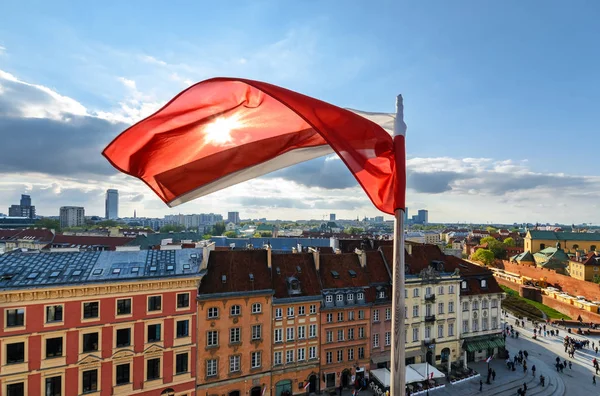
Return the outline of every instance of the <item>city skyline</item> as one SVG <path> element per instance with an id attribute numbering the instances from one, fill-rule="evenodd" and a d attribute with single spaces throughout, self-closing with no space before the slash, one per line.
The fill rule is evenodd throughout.
<path id="1" fill-rule="evenodd" d="M 440 1 L 434 11 L 418 5 L 394 4 L 375 16 L 358 7 L 346 9 L 340 19 L 338 6 L 311 3 L 281 6 L 271 1 L 236 6 L 216 5 L 212 15 L 198 23 L 194 5 L 174 23 L 173 10 L 157 6 L 142 11 L 123 4 L 122 14 L 115 16 L 110 7 L 94 7 L 93 13 L 71 4 L 40 5 L 40 14 L 30 15 L 28 8 L 17 3 L 8 5 L 0 20 L 0 126 L 7 154 L 0 158 L 0 208 L 16 203 L 21 194 L 35 195 L 38 213 L 51 216 L 63 205 L 85 206 L 87 212 L 102 216 L 104 191 L 113 187 L 121 192 L 121 212 L 153 217 L 177 213 L 245 211 L 251 217 L 288 218 L 319 218 L 333 210 L 342 218 L 380 216 L 340 161 L 333 157 L 314 160 L 231 188 L 174 209 L 168 209 L 143 184 L 118 173 L 100 156 L 101 149 L 127 126 L 152 112 L 189 84 L 217 75 L 233 75 L 269 81 L 343 106 L 372 111 L 393 112 L 395 95 L 403 93 L 406 104 L 408 171 L 407 206 L 430 210 L 433 222 L 519 222 L 600 223 L 597 202 L 600 176 L 584 155 L 571 155 L 567 162 L 564 154 L 581 152 L 581 142 L 591 139 L 595 130 L 594 96 L 599 84 L 594 75 L 599 61 L 594 54 L 579 52 L 571 43 L 591 47 L 598 30 L 589 8 L 573 6 L 568 9 L 548 6 L 548 2 L 485 4 L 470 1 L 448 4 Z M 273 11 L 284 7 L 289 20 L 273 22 Z M 20 17 L 29 18 L 35 27 L 24 32 Z M 40 142 L 22 150 L 22 140 Z M 394 15 L 402 15 L 403 24 L 394 24 Z M 436 29 L 419 29 L 425 21 Z M 528 15 L 544 15 L 533 23 Z M 111 21 L 111 33 L 101 28 Z M 563 139 L 565 130 L 575 139 Z M 126 14 L 127 23 L 118 22 Z"/>

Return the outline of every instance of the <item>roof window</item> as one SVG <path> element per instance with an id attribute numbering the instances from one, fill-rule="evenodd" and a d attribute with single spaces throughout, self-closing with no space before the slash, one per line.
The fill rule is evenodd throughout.
<path id="1" fill-rule="evenodd" d="M 82 271 L 80 270 L 74 270 L 71 274 L 71 276 L 80 276 L 82 273 Z"/>
<path id="2" fill-rule="evenodd" d="M 40 274 L 37 272 L 32 272 L 34 273 L 30 273 L 27 277 L 27 279 L 34 279 Z"/>
<path id="3" fill-rule="evenodd" d="M 61 271 L 54 271 L 48 276 L 51 278 L 55 278 L 59 276 L 60 272 Z"/>
<path id="4" fill-rule="evenodd" d="M 121 270 L 120 268 L 115 268 L 112 270 L 112 274 L 118 274 L 116 275 L 120 274 Z"/>
<path id="5" fill-rule="evenodd" d="M 190 264 L 184 264 L 183 267 L 184 270 L 189 270 L 191 268 Z"/>
<path id="6" fill-rule="evenodd" d="M 166 268 L 167 271 L 173 271 L 174 269 L 174 265 L 168 265 Z"/>
<path id="7" fill-rule="evenodd" d="M 141 267 L 135 267 L 131 268 L 131 273 L 138 273 L 140 268 Z"/>
<path id="8" fill-rule="evenodd" d="M 331 275 L 332 275 L 334 279 L 339 279 L 339 273 L 337 271 L 333 270 L 331 271 Z"/>
<path id="9" fill-rule="evenodd" d="M 101 269 L 97 269 L 93 271 L 92 275 L 98 276 L 102 274 L 103 272 L 103 270 Z"/>
<path id="10" fill-rule="evenodd" d="M 353 278 L 355 278 L 357 275 L 355 271 L 353 270 L 348 270 L 349 275 Z"/>
<path id="11" fill-rule="evenodd" d="M 155 266 L 151 266 L 149 269 L 150 272 L 155 272 L 157 271 L 157 267 Z"/>

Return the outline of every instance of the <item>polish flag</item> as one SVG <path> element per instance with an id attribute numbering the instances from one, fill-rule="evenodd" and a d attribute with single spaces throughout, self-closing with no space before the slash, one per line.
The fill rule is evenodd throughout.
<path id="1" fill-rule="evenodd" d="M 102 154 L 119 170 L 142 180 L 167 204 L 171 207 L 288 166 L 329 154 L 336 153 L 349 169 L 377 208 L 385 213 L 394 214 L 395 209 L 405 208 L 405 136 L 406 125 L 402 122 L 394 123 L 394 114 L 370 113 L 340 108 L 325 102 L 264 82 L 232 78 L 215 78 L 200 82 L 183 91 L 157 112 L 127 129 L 106 147 Z M 400 96 L 397 117 L 401 116 L 402 100 Z"/>
<path id="2" fill-rule="evenodd" d="M 307 391 L 310 385 L 310 383 L 311 382 L 307 381 L 304 386 L 303 389 L 305 391 Z"/>
<path id="3" fill-rule="evenodd" d="M 488 363 L 492 360 L 494 355 L 492 355 L 486 359 L 486 363 Z"/>

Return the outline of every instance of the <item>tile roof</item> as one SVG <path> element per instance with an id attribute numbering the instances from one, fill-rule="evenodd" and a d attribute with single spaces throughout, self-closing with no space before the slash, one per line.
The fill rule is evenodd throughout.
<path id="1" fill-rule="evenodd" d="M 365 287 L 369 286 L 369 279 L 367 270 L 361 267 L 358 255 L 354 253 L 349 253 L 345 254 L 320 254 L 320 270 L 319 272 L 321 279 L 323 289 L 330 289 L 350 287 Z M 355 271 L 355 277 L 350 274 L 350 270 Z M 337 279 L 332 272 L 332 271 L 338 272 Z"/>
<path id="2" fill-rule="evenodd" d="M 528 251 L 519 254 L 512 257 L 511 256 L 511 261 L 524 262 L 535 262 L 533 255 Z"/>
<path id="3" fill-rule="evenodd" d="M 568 241 L 596 241 L 600 242 L 600 233 L 587 233 L 565 232 L 544 231 L 538 230 L 530 230 L 529 233 L 532 239 L 543 239 L 547 240 Z"/>
<path id="4" fill-rule="evenodd" d="M 12 238 L 20 232 L 23 230 L 21 229 L 0 229 L 0 241 L 4 241 Z"/>
<path id="5" fill-rule="evenodd" d="M 194 232 L 180 232 L 178 233 L 157 233 L 145 235 L 139 235 L 133 239 L 129 238 L 128 246 L 139 246 L 143 250 L 151 248 L 153 246 L 161 245 L 161 241 L 165 239 L 172 239 L 175 244 L 184 240 L 190 240 L 194 242 L 202 241 L 202 235 L 198 233 Z"/>
<path id="6" fill-rule="evenodd" d="M 53 240 L 54 236 L 51 230 L 42 228 L 28 228 L 20 230 L 20 232 L 13 236 L 13 240 L 31 239 L 32 240 L 44 242 L 45 241 L 49 242 Z"/>
<path id="7" fill-rule="evenodd" d="M 215 242 L 215 247 L 230 247 L 231 244 L 235 245 L 235 249 L 245 249 L 248 245 L 252 245 L 255 248 L 260 248 L 269 243 L 274 251 L 284 251 L 291 252 L 292 248 L 296 248 L 300 244 L 303 248 L 310 247 L 330 247 L 330 238 L 286 238 L 288 237 L 276 238 L 263 237 L 259 238 L 238 238 L 216 237 L 212 237 L 210 241 Z"/>
<path id="8" fill-rule="evenodd" d="M 107 247 L 111 250 L 115 250 L 117 246 L 123 246 L 131 242 L 131 238 L 125 237 L 110 237 L 88 236 L 81 236 L 57 234 L 52 242 L 46 246 L 46 248 L 57 247 L 79 247 L 77 248 L 86 247 Z"/>
<path id="9" fill-rule="evenodd" d="M 33 287 L 49 287 L 68 284 L 99 283 L 129 281 L 136 279 L 159 278 L 183 276 L 191 276 L 198 273 L 200 263 L 202 255 L 202 249 L 187 249 L 183 250 L 159 251 L 145 250 L 128 252 L 102 251 L 49 253 L 48 252 L 10 253 L 0 255 L 0 289 L 25 289 Z"/>
<path id="10" fill-rule="evenodd" d="M 272 288 L 274 289 L 276 298 L 285 298 L 301 296 L 321 296 L 321 288 L 317 272 L 315 267 L 312 253 L 285 253 L 283 254 L 272 254 L 272 269 L 271 273 L 272 279 Z M 300 283 L 300 294 L 291 294 L 290 295 L 287 280 L 292 277 L 296 278 Z"/>
<path id="11" fill-rule="evenodd" d="M 201 282 L 198 293 L 207 295 L 220 293 L 247 292 L 272 289 L 271 280 L 271 273 L 267 265 L 267 251 L 264 249 L 256 249 L 252 250 L 242 250 L 214 251 L 210 252 L 207 271 Z M 254 280 L 250 279 L 249 273 L 252 273 Z M 225 282 L 223 282 L 223 276 L 225 276 Z"/>
<path id="12" fill-rule="evenodd" d="M 383 254 L 380 250 L 375 251 L 366 251 L 367 259 L 367 264 L 366 268 L 369 276 L 370 283 L 384 283 L 389 284 L 391 281 L 391 273 L 389 272 L 384 259 Z"/>
<path id="13" fill-rule="evenodd" d="M 468 289 L 459 291 L 461 295 L 472 295 L 489 294 L 504 293 L 490 270 L 484 267 L 476 265 L 461 259 L 454 256 L 446 256 L 445 265 L 445 271 L 453 271 L 458 268 L 462 280 L 466 280 L 468 284 Z M 486 280 L 487 287 L 484 289 L 481 285 L 481 280 Z"/>

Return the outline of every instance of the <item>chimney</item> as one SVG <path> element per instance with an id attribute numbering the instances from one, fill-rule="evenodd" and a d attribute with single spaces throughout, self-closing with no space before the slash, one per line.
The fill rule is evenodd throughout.
<path id="1" fill-rule="evenodd" d="M 308 250 L 313 254 L 313 258 L 315 265 L 316 270 L 319 271 L 320 267 L 320 254 L 318 250 L 312 247 L 309 247 Z"/>
<path id="2" fill-rule="evenodd" d="M 272 250 L 270 244 L 265 246 L 265 250 L 267 251 L 267 265 L 270 270 L 272 266 Z"/>
<path id="3" fill-rule="evenodd" d="M 579 250 L 576 250 L 575 255 L 578 260 L 581 256 L 581 254 Z"/>
<path id="4" fill-rule="evenodd" d="M 200 266 L 200 270 L 208 269 L 207 268 L 210 252 L 215 250 L 215 242 L 211 242 L 211 243 L 205 245 L 202 249 L 202 260 Z"/>
<path id="5" fill-rule="evenodd" d="M 406 250 L 409 255 L 412 255 L 412 244 L 405 244 L 405 246 Z"/>
<path id="6" fill-rule="evenodd" d="M 362 268 L 366 267 L 367 263 L 367 259 L 365 250 L 355 249 L 355 252 L 359 257 L 360 264 Z"/>

